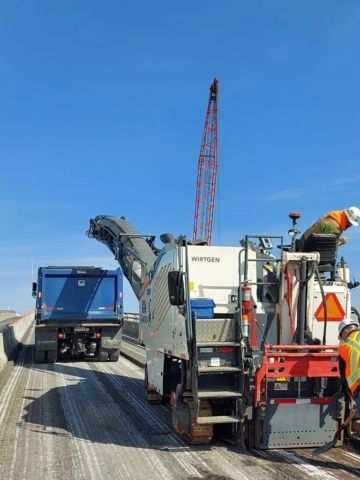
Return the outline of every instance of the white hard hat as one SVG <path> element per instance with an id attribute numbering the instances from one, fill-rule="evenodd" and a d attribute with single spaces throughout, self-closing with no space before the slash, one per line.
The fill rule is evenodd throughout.
<path id="1" fill-rule="evenodd" d="M 347 217 L 350 223 L 355 226 L 358 226 L 358 223 L 360 215 L 360 209 L 356 207 L 350 207 L 344 210 Z"/>
<path id="2" fill-rule="evenodd" d="M 354 325 L 355 327 L 359 327 L 359 321 L 351 318 L 345 318 L 339 323 L 338 327 L 338 331 L 339 337 L 340 339 L 341 334 L 344 329 L 345 328 L 351 325 Z"/>

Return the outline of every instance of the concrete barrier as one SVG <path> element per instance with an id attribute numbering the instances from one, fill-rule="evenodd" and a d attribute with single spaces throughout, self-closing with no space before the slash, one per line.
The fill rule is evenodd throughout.
<path id="1" fill-rule="evenodd" d="M 16 348 L 20 345 L 23 338 L 29 327 L 34 321 L 34 311 L 33 311 L 17 319 L 6 325 L 6 327 L 0 335 L 0 371 L 2 370 L 13 353 Z"/>
<path id="2" fill-rule="evenodd" d="M 16 348 L 20 345 L 23 338 L 29 327 L 34 321 L 34 311 L 33 311 L 17 319 L 6 325 L 6 327 L 0 335 L 0 373 L 4 367 Z M 139 331 L 139 314 L 124 314 L 125 319 L 123 331 L 124 333 L 138 339 Z"/>
<path id="3" fill-rule="evenodd" d="M 0 310 L 0 321 L 8 319 L 16 316 L 17 315 L 15 311 L 13 310 Z"/>

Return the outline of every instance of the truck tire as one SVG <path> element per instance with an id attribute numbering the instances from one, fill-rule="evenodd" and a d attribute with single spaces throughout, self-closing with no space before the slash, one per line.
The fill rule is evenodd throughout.
<path id="1" fill-rule="evenodd" d="M 116 350 L 115 352 L 110 353 L 110 358 L 109 356 L 110 362 L 117 362 L 120 356 L 120 350 Z"/>
<path id="2" fill-rule="evenodd" d="M 36 363 L 45 363 L 45 351 L 35 349 L 35 359 Z"/>
<path id="3" fill-rule="evenodd" d="M 48 363 L 56 363 L 57 359 L 57 350 L 50 350 L 48 351 L 47 352 L 47 359 Z"/>
<path id="4" fill-rule="evenodd" d="M 108 350 L 102 347 L 99 347 L 98 360 L 100 362 L 104 362 L 108 361 Z"/>

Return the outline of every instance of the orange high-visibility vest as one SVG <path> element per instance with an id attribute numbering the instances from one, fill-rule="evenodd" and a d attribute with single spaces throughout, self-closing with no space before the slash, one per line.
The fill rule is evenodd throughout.
<path id="1" fill-rule="evenodd" d="M 345 371 L 346 380 L 349 388 L 353 394 L 357 388 L 360 384 L 360 331 L 355 331 L 350 333 L 346 340 L 338 347 L 338 352 L 341 357 L 345 362 L 346 366 Z"/>
<path id="2" fill-rule="evenodd" d="M 347 227 L 347 218 L 346 214 L 343 210 L 341 211 L 334 211 L 327 214 L 323 219 L 324 220 L 328 219 L 326 218 L 331 218 L 335 220 L 339 225 L 342 231 L 345 231 Z"/>
<path id="3" fill-rule="evenodd" d="M 306 239 L 312 234 L 317 234 L 323 232 L 322 226 L 330 223 L 334 225 L 335 229 L 332 233 L 334 233 L 339 240 L 341 233 L 347 229 L 347 217 L 344 211 L 333 211 L 326 214 L 321 217 L 311 226 L 306 230 L 300 239 L 300 244 L 303 245 Z"/>

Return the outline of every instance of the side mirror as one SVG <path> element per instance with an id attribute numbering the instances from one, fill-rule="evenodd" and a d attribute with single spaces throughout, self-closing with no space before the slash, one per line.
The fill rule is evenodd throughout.
<path id="1" fill-rule="evenodd" d="M 34 299 L 37 295 L 37 282 L 32 282 L 32 297 L 34 297 Z"/>
<path id="2" fill-rule="evenodd" d="M 178 271 L 172 271 L 168 273 L 168 284 L 169 298 L 170 304 L 174 306 L 178 306 L 178 307 L 183 305 L 185 301 L 185 294 L 184 289 L 183 274 Z"/>

